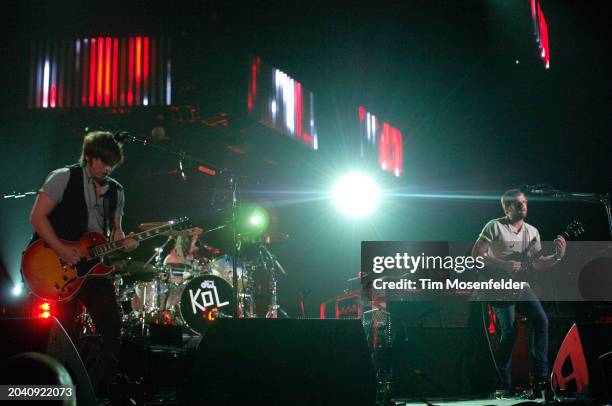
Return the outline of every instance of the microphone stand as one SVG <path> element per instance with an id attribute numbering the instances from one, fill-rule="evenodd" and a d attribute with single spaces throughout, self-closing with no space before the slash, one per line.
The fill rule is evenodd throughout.
<path id="1" fill-rule="evenodd" d="M 222 168 L 188 154 L 183 150 L 164 147 L 151 142 L 147 139 L 134 136 L 126 132 L 122 132 L 115 136 L 116 141 L 124 143 L 126 139 L 131 142 L 151 147 L 157 150 L 174 156 L 178 158 L 180 175 L 184 181 L 186 178 L 183 171 L 183 162 L 187 161 L 196 164 L 201 165 L 211 170 L 215 173 L 222 173 L 231 172 L 226 168 Z"/>
<path id="2" fill-rule="evenodd" d="M 605 210 L 608 223 L 609 233 L 611 240 L 612 238 L 612 221 L 611 198 L 611 193 L 605 193 L 600 194 L 592 193 L 588 193 L 566 192 L 556 189 L 549 185 L 525 185 L 525 190 L 529 193 L 535 195 L 546 195 L 555 198 L 569 198 L 576 201 L 580 201 L 589 203 L 602 204 Z"/>
<path id="3" fill-rule="evenodd" d="M 609 193 L 598 194 L 590 193 L 569 193 L 569 197 L 570 196 L 577 200 L 593 203 L 601 203 L 604 207 L 606 214 L 608 222 L 609 231 L 611 240 L 612 240 L 612 223 L 611 200 L 611 194 Z"/>
<path id="4" fill-rule="evenodd" d="M 239 298 L 238 283 L 237 266 L 238 256 L 240 255 L 241 243 L 238 239 L 237 226 L 238 209 L 237 200 L 237 178 L 232 171 L 230 174 L 230 185 L 232 192 L 232 241 L 233 245 L 232 266 L 232 281 L 234 292 L 234 305 L 233 314 L 234 318 L 239 318 Z"/>

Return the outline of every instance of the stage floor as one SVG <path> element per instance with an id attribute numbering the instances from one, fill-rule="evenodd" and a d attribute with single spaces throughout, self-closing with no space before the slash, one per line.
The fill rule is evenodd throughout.
<path id="1" fill-rule="evenodd" d="M 482 399 L 484 398 L 455 400 L 448 398 L 443 399 L 439 398 L 437 399 L 428 399 L 419 401 L 415 401 L 414 399 L 407 400 L 397 399 L 392 399 L 391 404 L 397 406 L 418 406 L 429 405 L 442 406 L 440 405 L 449 406 L 504 406 L 532 404 L 543 404 L 545 403 L 543 398 L 538 398 L 533 400 L 523 399 Z"/>

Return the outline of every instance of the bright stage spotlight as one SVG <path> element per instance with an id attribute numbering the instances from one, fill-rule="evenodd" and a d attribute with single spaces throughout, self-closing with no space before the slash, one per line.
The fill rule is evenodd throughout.
<path id="1" fill-rule="evenodd" d="M 12 295 L 17 297 L 20 296 L 23 292 L 23 283 L 21 282 L 17 282 L 12 289 Z"/>
<path id="2" fill-rule="evenodd" d="M 335 187 L 332 193 L 332 198 L 337 208 L 346 215 L 357 218 L 362 217 L 374 211 L 380 198 L 380 191 L 372 179 L 365 175 L 358 172 L 353 172 L 342 177 Z"/>

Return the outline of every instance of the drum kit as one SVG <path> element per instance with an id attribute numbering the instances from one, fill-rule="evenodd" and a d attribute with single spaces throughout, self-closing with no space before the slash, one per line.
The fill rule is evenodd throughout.
<path id="1" fill-rule="evenodd" d="M 122 314 L 124 335 L 133 336 L 148 335 L 150 324 L 161 324 L 179 326 L 188 333 L 203 334 L 216 318 L 234 317 L 235 297 L 239 298 L 238 317 L 252 318 L 257 317 L 277 318 L 288 316 L 277 303 L 277 279 L 286 272 L 268 248 L 269 244 L 289 238 L 287 234 L 273 234 L 244 240 L 257 249 L 244 250 L 248 255 L 236 260 L 237 284 L 237 296 L 233 284 L 233 258 L 200 241 L 202 229 L 196 234 L 191 230 L 169 231 L 165 242 L 155 249 L 153 256 L 146 262 L 133 261 L 129 258 L 112 261 L 116 271 L 114 282 L 116 295 Z M 179 237 L 196 239 L 200 247 L 195 254 L 181 257 L 183 263 L 171 263 L 162 256 L 172 241 L 178 244 Z M 143 223 L 138 228 L 145 230 L 159 225 L 159 223 Z"/>

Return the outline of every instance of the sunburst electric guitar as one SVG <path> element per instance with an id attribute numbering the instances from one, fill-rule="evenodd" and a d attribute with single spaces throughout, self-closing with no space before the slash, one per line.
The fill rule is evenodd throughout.
<path id="1" fill-rule="evenodd" d="M 22 262 L 22 274 L 25 282 L 34 294 L 46 300 L 54 302 L 68 300 L 74 297 L 78 292 L 86 279 L 107 276 L 113 271 L 113 267 L 104 262 L 104 257 L 123 248 L 123 243 L 126 239 L 109 242 L 100 232 L 87 232 L 77 241 L 61 241 L 67 245 L 77 248 L 81 254 L 81 261 L 73 266 L 67 265 L 41 238 L 28 246 L 23 255 Z M 173 229 L 187 228 L 190 221 L 186 218 L 182 218 L 130 236 L 137 241 L 143 241 Z"/>

